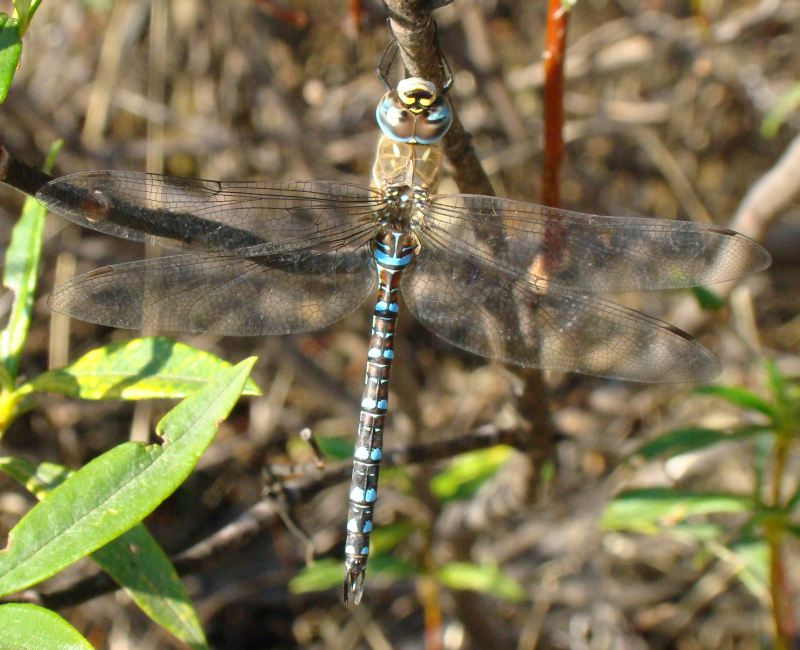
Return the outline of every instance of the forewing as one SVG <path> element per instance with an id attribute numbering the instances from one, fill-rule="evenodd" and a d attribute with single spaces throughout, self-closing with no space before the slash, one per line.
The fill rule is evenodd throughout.
<path id="1" fill-rule="evenodd" d="M 710 352 L 686 334 L 663 322 L 591 295 L 545 287 L 525 278 L 514 278 L 468 259 L 453 259 L 448 252 L 423 241 L 423 248 L 411 269 L 404 274 L 402 289 L 409 308 L 426 327 L 453 345 L 485 357 L 520 366 L 545 368 L 643 382 L 704 381 L 716 376 L 719 368 L 717 360 Z"/>
<path id="2" fill-rule="evenodd" d="M 338 320 L 359 306 L 377 288 L 377 277 L 368 246 L 363 243 L 356 248 L 323 252 L 307 250 L 266 256 L 243 257 L 210 253 L 169 256 L 105 267 L 77 277 L 54 290 L 49 299 L 50 308 L 78 319 L 114 327 L 179 332 L 207 332 L 221 335 L 240 336 L 296 333 L 319 329 Z"/>
<path id="3" fill-rule="evenodd" d="M 305 246 L 345 240 L 375 225 L 375 211 L 382 205 L 380 194 L 372 189 L 351 184 L 326 181 L 291 181 L 279 183 L 249 182 L 225 182 L 173 177 L 147 173 L 115 171 L 94 171 L 65 176 L 50 182 L 37 192 L 37 199 L 49 208 L 79 225 L 122 238 L 138 241 L 173 250 L 194 250 L 252 256 L 297 249 Z"/>
<path id="4" fill-rule="evenodd" d="M 427 237 L 447 245 L 456 256 L 499 270 L 521 281 L 547 282 L 549 286 L 589 292 L 676 288 L 704 285 L 733 279 L 767 267 L 771 260 L 766 250 L 753 240 L 728 229 L 689 222 L 644 218 L 595 216 L 500 198 L 471 195 L 436 195 L 423 210 L 425 215 L 424 231 Z"/>

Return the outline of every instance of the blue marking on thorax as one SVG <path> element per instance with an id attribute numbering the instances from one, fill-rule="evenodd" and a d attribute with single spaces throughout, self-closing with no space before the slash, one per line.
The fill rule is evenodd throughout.
<path id="1" fill-rule="evenodd" d="M 396 303 L 388 303 L 382 300 L 378 300 L 376 304 L 375 311 L 380 312 L 390 312 L 396 314 L 399 312 L 399 305 Z"/>

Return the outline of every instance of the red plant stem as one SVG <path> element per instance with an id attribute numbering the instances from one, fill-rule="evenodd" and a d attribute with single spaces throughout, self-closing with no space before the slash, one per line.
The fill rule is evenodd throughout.
<path id="1" fill-rule="evenodd" d="M 765 536 L 768 543 L 770 555 L 770 592 L 772 603 L 772 614 L 776 637 L 774 647 L 778 650 L 794 647 L 798 632 L 797 624 L 794 615 L 794 596 L 791 584 L 787 576 L 787 569 L 783 555 L 785 532 L 783 526 L 767 526 Z M 774 448 L 773 477 L 771 504 L 774 508 L 782 508 L 781 489 L 784 482 L 790 437 L 778 435 Z"/>
<path id="2" fill-rule="evenodd" d="M 254 0 L 262 11 L 276 20 L 299 30 L 303 29 L 309 24 L 309 17 L 306 11 L 291 9 L 273 0 Z"/>
<path id="3" fill-rule="evenodd" d="M 351 21 L 354 26 L 357 32 L 363 20 L 363 8 L 361 0 L 348 0 L 348 14 Z"/>
<path id="4" fill-rule="evenodd" d="M 545 40 L 545 48 L 543 53 L 544 73 L 544 156 L 542 174 L 542 202 L 549 206 L 558 207 L 560 203 L 559 173 L 564 150 L 563 135 L 564 111 L 563 105 L 564 87 L 564 59 L 568 19 L 569 12 L 563 7 L 561 0 L 548 0 L 548 5 Z"/>
<path id="5" fill-rule="evenodd" d="M 782 555 L 782 546 L 780 537 L 776 539 L 769 539 L 770 563 L 770 582 L 772 602 L 772 611 L 776 637 L 774 647 L 779 650 L 787 649 L 794 646 L 794 641 L 797 637 L 797 627 L 793 614 L 793 600 L 791 588 L 787 577 L 786 568 Z"/>

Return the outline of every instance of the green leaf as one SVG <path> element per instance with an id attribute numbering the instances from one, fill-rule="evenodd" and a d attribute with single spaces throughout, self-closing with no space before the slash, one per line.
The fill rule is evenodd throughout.
<path id="1" fill-rule="evenodd" d="M 704 287 L 693 287 L 690 289 L 702 310 L 709 311 L 719 311 L 725 304 L 725 300 L 710 290 Z"/>
<path id="2" fill-rule="evenodd" d="M 298 574 L 289 581 L 288 587 L 290 592 L 297 594 L 322 591 L 334 588 L 341 588 L 344 574 L 344 568 L 342 562 L 334 559 L 323 559 L 303 568 Z"/>
<path id="3" fill-rule="evenodd" d="M 290 580 L 288 586 L 290 592 L 298 594 L 323 591 L 331 589 L 341 590 L 344 573 L 344 566 L 340 560 L 330 559 L 321 559 L 300 570 L 297 575 Z M 379 575 L 393 579 L 414 577 L 420 573 L 413 565 L 387 554 L 377 554 L 370 558 L 368 570 L 371 575 Z"/>
<path id="4" fill-rule="evenodd" d="M 25 202 L 21 216 L 13 229 L 10 243 L 6 253 L 3 280 L 3 285 L 14 293 L 14 299 L 9 320 L 5 329 L 0 332 L 0 361 L 11 380 L 16 378 L 19 358 L 28 333 L 38 273 L 42 238 L 46 209 L 33 198 L 28 198 Z M 54 160 L 63 143 L 58 141 L 52 145 L 45 164 L 45 170 L 51 168 Z"/>
<path id="5" fill-rule="evenodd" d="M 800 483 L 798 483 L 795 488 L 793 493 L 788 500 L 785 507 L 787 513 L 791 513 L 794 509 L 800 502 Z"/>
<path id="6" fill-rule="evenodd" d="M 92 554 L 92 559 L 121 586 L 150 618 L 193 648 L 208 648 L 202 627 L 180 578 L 163 550 L 143 524 L 137 524 L 133 528 Z"/>
<path id="7" fill-rule="evenodd" d="M 65 367 L 44 373 L 19 388 L 18 392 L 54 392 L 77 398 L 94 400 L 109 399 L 137 400 L 159 398 L 180 398 L 192 393 L 213 381 L 232 365 L 211 354 L 164 337 L 146 337 L 108 345 L 93 350 Z M 259 395 L 260 391 L 252 380 L 248 380 L 243 394 Z"/>
<path id="8" fill-rule="evenodd" d="M 495 475 L 510 457 L 513 451 L 511 447 L 504 445 L 497 445 L 489 448 L 460 454 L 453 458 L 446 468 L 432 478 L 430 484 L 431 490 L 436 497 L 442 501 L 470 498 L 486 480 Z"/>
<path id="9" fill-rule="evenodd" d="M 741 568 L 737 576 L 742 582 L 756 597 L 760 598 L 769 592 L 769 563 L 770 553 L 768 545 L 763 539 L 748 538 L 737 541 L 729 549 L 741 563 Z"/>
<path id="10" fill-rule="evenodd" d="M 92 554 L 92 559 L 125 590 L 138 606 L 154 621 L 194 648 L 206 648 L 207 644 L 199 621 L 181 581 L 165 553 L 143 524 L 137 524 L 131 529 Z M 22 484 L 40 500 L 72 474 L 67 468 L 53 463 L 43 463 L 35 468 L 26 459 L 0 458 L 0 469 Z"/>
<path id="11" fill-rule="evenodd" d="M 674 457 L 686 453 L 706 448 L 718 443 L 746 439 L 759 435 L 768 429 L 764 426 L 754 425 L 739 428 L 730 433 L 718 430 L 700 427 L 690 427 L 669 431 L 659 436 L 641 447 L 632 455 L 641 457 L 647 461 L 651 461 L 659 457 Z"/>
<path id="12" fill-rule="evenodd" d="M 14 0 L 14 5 L 16 12 L 18 18 L 23 25 L 27 24 L 29 18 L 30 4 L 30 0 Z"/>
<path id="13" fill-rule="evenodd" d="M 762 493 L 764 488 L 768 467 L 771 459 L 775 441 L 774 435 L 763 434 L 755 439 L 753 455 L 754 487 L 754 496 L 757 501 L 762 501 L 763 497 Z"/>
<path id="14" fill-rule="evenodd" d="M 395 549 L 402 542 L 408 538 L 410 534 L 417 528 L 407 521 L 399 521 L 394 523 L 379 526 L 375 528 L 370 538 L 370 549 L 373 554 L 380 554 Z"/>
<path id="15" fill-rule="evenodd" d="M 526 592 L 518 582 L 504 573 L 496 566 L 489 564 L 479 564 L 463 562 L 454 562 L 446 564 L 436 571 L 436 576 L 444 586 L 457 590 L 468 590 L 486 593 L 501 599 L 512 602 L 520 602 L 526 600 L 527 596 Z"/>
<path id="16" fill-rule="evenodd" d="M 230 412 L 241 392 L 256 359 L 249 359 L 228 370 L 222 371 L 216 381 L 186 399 L 165 415 L 156 429 L 164 441 L 162 445 L 122 444 L 96 458 L 69 478 L 26 514 L 10 532 L 7 547 L 0 552 L 0 595 L 15 592 L 43 580 L 104 545 L 130 528 L 155 509 L 188 475 L 213 438 L 218 424 Z"/>
<path id="17" fill-rule="evenodd" d="M 800 107 L 800 82 L 798 82 L 779 98 L 764 118 L 761 125 L 761 132 L 764 137 L 771 138 L 776 136 L 780 128 L 788 115 Z"/>
<path id="18" fill-rule="evenodd" d="M 775 414 L 775 410 L 773 406 L 754 393 L 743 388 L 730 386 L 708 385 L 698 387 L 693 391 L 697 394 L 710 395 L 719 397 L 737 406 L 759 412 L 770 418 L 774 418 Z"/>
<path id="19" fill-rule="evenodd" d="M 680 522 L 671 527 L 664 533 L 669 533 L 672 537 L 686 541 L 693 542 L 701 542 L 719 540 L 722 533 L 722 527 L 712 523 L 706 522 L 699 523 L 689 522 Z"/>
<path id="20" fill-rule="evenodd" d="M 776 365 L 773 361 L 769 360 L 765 364 L 765 368 L 767 376 L 767 385 L 771 393 L 776 401 L 784 401 L 788 398 L 786 381 Z"/>
<path id="21" fill-rule="evenodd" d="M 0 20 L 0 103 L 5 101 L 10 85 L 19 63 L 22 48 L 21 35 L 19 29 L 19 21 L 2 13 Z"/>
<path id="22" fill-rule="evenodd" d="M 339 437 L 325 437 L 317 439 L 319 447 L 326 459 L 333 460 L 342 460 L 352 457 L 354 444 L 352 437 L 345 438 Z"/>
<path id="23" fill-rule="evenodd" d="M 420 569 L 408 562 L 389 553 L 379 553 L 370 558 L 369 569 L 372 574 L 387 577 L 394 579 L 415 577 L 421 574 Z"/>
<path id="24" fill-rule="evenodd" d="M 28 11 L 27 23 L 29 23 L 38 9 L 42 1 L 43 0 L 34 0 L 30 4 Z"/>
<path id="25" fill-rule="evenodd" d="M 662 528 L 672 526 L 690 516 L 717 513 L 727 513 L 748 512 L 754 508 L 751 498 L 727 493 L 697 493 L 683 492 L 670 488 L 648 488 L 627 491 L 617 496 L 608 504 L 601 518 L 601 526 L 608 530 L 626 530 L 651 534 L 660 532 Z"/>
<path id="26" fill-rule="evenodd" d="M 91 644 L 73 627 L 62 618 L 52 611 L 36 605 L 20 603 L 0 604 L 0 648 L 10 650 L 93 650 Z"/>
<path id="27" fill-rule="evenodd" d="M 46 494 L 66 480 L 72 473 L 68 468 L 52 463 L 42 463 L 36 468 L 28 460 L 12 457 L 0 457 L 0 470 L 8 475 L 21 484 L 39 500 L 43 499 Z"/>

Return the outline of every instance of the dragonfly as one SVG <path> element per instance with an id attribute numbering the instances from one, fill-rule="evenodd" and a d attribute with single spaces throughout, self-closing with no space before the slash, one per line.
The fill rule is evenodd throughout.
<path id="1" fill-rule="evenodd" d="M 98 268 L 54 289 L 48 301 L 51 309 L 82 320 L 120 328 L 242 336 L 275 335 L 315 331 L 338 321 L 375 295 L 354 453 L 345 538 L 344 602 L 355 607 L 361 601 L 377 494 L 400 293 L 409 311 L 429 330 L 458 348 L 504 363 L 642 382 L 693 382 L 711 379 L 720 370 L 715 356 L 688 334 L 662 321 L 607 300 L 607 292 L 685 288 L 731 280 L 768 267 L 770 258 L 764 247 L 743 235 L 720 226 L 651 218 L 590 215 L 497 197 L 436 192 L 442 154 L 440 144 L 454 117 L 447 93 L 453 75 L 440 87 L 421 77 L 406 77 L 392 87 L 383 61 L 377 72 L 388 88 L 375 109 L 380 136 L 370 185 L 318 180 L 221 182 L 128 171 L 89 171 L 52 179 L 6 151 L 0 155 L 0 181 L 33 195 L 49 209 L 86 228 L 173 251 L 166 256 Z"/>

